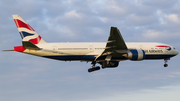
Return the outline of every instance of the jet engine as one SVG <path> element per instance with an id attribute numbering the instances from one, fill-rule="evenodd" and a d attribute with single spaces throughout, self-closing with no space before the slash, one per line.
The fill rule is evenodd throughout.
<path id="1" fill-rule="evenodd" d="M 107 67 L 117 67 L 119 65 L 119 61 L 109 61 L 109 64 L 108 62 Z"/>
<path id="2" fill-rule="evenodd" d="M 145 57 L 145 51 L 141 49 L 130 49 L 130 51 L 128 52 L 126 57 L 131 60 L 134 61 L 140 61 L 144 59 Z"/>

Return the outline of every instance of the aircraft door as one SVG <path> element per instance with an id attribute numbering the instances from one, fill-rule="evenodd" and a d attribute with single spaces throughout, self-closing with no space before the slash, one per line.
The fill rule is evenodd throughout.
<path id="1" fill-rule="evenodd" d="M 93 45 L 90 45 L 89 48 L 90 52 L 93 52 L 94 50 L 94 49 Z"/>
<path id="2" fill-rule="evenodd" d="M 139 48 L 143 50 L 143 46 L 142 45 L 138 46 L 141 47 Z"/>
<path id="3" fill-rule="evenodd" d="M 52 47 L 54 52 L 52 53 L 57 53 L 57 51 L 58 51 L 56 46 L 54 46 Z"/>

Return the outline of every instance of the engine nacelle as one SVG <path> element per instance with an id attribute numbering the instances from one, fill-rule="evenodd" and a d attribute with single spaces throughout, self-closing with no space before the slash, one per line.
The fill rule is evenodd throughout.
<path id="1" fill-rule="evenodd" d="M 118 67 L 119 63 L 119 61 L 109 61 L 106 66 L 106 68 L 111 68 Z"/>
<path id="2" fill-rule="evenodd" d="M 109 64 L 108 62 L 107 67 L 117 67 L 119 65 L 119 61 L 109 61 Z"/>
<path id="3" fill-rule="evenodd" d="M 99 62 L 102 66 L 102 68 L 113 68 L 118 67 L 119 63 L 119 61 L 111 61 L 107 62 Z"/>
<path id="4" fill-rule="evenodd" d="M 127 55 L 127 58 L 134 61 L 139 61 L 144 59 L 145 57 L 145 51 L 141 49 L 130 49 L 130 50 Z"/>

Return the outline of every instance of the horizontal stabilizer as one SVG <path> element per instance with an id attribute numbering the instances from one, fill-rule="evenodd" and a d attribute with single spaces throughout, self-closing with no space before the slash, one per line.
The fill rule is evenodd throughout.
<path id="1" fill-rule="evenodd" d="M 29 41 L 22 41 L 23 47 L 23 48 L 36 50 L 40 50 L 40 48 L 36 46 L 36 45 Z"/>

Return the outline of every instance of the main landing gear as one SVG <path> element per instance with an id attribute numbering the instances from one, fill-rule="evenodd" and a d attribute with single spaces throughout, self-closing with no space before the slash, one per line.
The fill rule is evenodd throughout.
<path id="1" fill-rule="evenodd" d="M 164 59 L 165 62 L 164 67 L 168 67 L 168 63 L 167 65 L 168 60 L 170 60 L 170 58 L 166 59 Z"/>
<path id="2" fill-rule="evenodd" d="M 104 61 L 102 62 L 97 62 L 98 63 L 100 64 L 102 69 L 109 68 L 114 68 L 118 67 L 119 63 L 119 61 L 110 61 L 106 62 L 108 61 Z M 100 70 L 100 66 L 94 66 L 96 65 L 96 62 L 97 61 L 92 61 L 91 65 L 92 63 L 92 68 L 88 69 L 88 72 L 92 72 L 95 71 Z"/>
<path id="3" fill-rule="evenodd" d="M 90 68 L 89 67 L 88 72 L 92 72 L 95 71 L 100 70 L 100 66 L 97 66 L 95 67 Z"/>
<path id="4" fill-rule="evenodd" d="M 93 65 L 91 69 L 90 67 L 88 70 L 89 73 L 95 71 L 100 70 L 100 66 L 95 66 L 96 64 L 97 63 L 93 61 L 91 64 Z"/>

